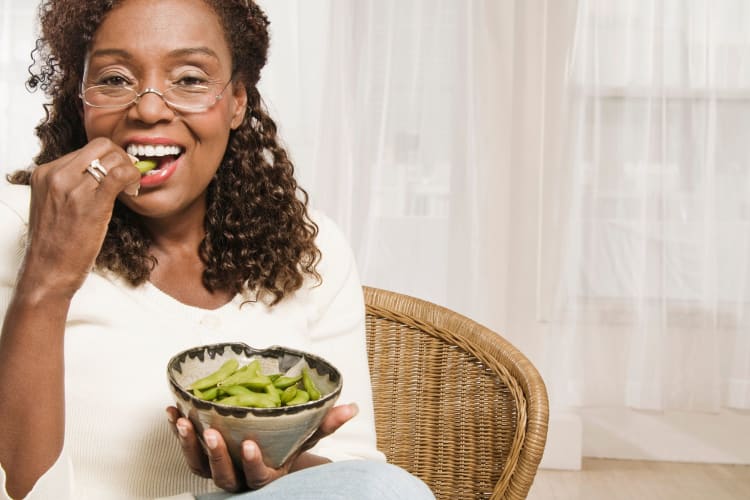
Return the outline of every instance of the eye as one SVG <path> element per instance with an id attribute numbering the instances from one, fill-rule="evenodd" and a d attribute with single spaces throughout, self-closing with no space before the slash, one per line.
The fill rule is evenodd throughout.
<path id="1" fill-rule="evenodd" d="M 181 78 L 174 83 L 175 86 L 189 87 L 198 86 L 206 86 L 209 82 L 204 78 L 193 76 L 186 76 Z"/>
<path id="2" fill-rule="evenodd" d="M 105 85 L 113 87 L 123 87 L 131 85 L 131 81 L 125 77 L 121 75 L 109 75 L 99 78 L 96 83 L 99 85 Z"/>

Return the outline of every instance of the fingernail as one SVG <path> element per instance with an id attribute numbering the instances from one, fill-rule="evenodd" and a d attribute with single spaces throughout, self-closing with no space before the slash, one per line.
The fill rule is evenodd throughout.
<path id="1" fill-rule="evenodd" d="M 186 425 L 182 422 L 177 421 L 177 429 L 179 434 L 182 438 L 186 438 L 187 436 L 188 431 Z"/>
<path id="2" fill-rule="evenodd" d="M 350 403 L 350 407 L 352 412 L 352 417 L 355 417 L 359 412 L 359 408 L 357 404 L 358 403 Z"/>
<path id="3" fill-rule="evenodd" d="M 251 461 L 255 459 L 256 455 L 256 448 L 254 444 L 250 442 L 244 442 L 243 445 L 243 452 L 244 456 L 247 461 Z"/>
<path id="4" fill-rule="evenodd" d="M 133 197 L 137 197 L 139 193 L 140 188 L 140 184 L 138 182 L 137 184 L 131 185 L 126 187 L 125 192 L 127 194 Z"/>
<path id="5" fill-rule="evenodd" d="M 135 163 L 138 161 L 138 158 L 132 155 L 128 154 L 128 156 L 134 164 Z"/>
<path id="6" fill-rule="evenodd" d="M 175 420 L 172 414 L 168 409 L 166 412 L 168 420 L 171 423 L 169 424 L 174 424 L 175 422 Z"/>
<path id="7" fill-rule="evenodd" d="M 204 433 L 204 439 L 206 444 L 208 448 L 212 450 L 216 449 L 218 442 L 216 436 L 211 432 L 208 432 Z"/>

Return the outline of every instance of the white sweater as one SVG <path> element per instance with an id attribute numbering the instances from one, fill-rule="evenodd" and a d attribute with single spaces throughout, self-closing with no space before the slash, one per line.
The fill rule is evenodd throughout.
<path id="1" fill-rule="evenodd" d="M 194 475 L 187 469 L 177 441 L 169 429 L 164 408 L 173 402 L 166 380 L 166 363 L 173 354 L 193 346 L 226 341 L 241 341 L 258 348 L 279 344 L 315 353 L 332 362 L 341 371 L 344 383 L 339 403 L 357 401 L 361 413 L 332 436 L 321 441 L 312 451 L 334 460 L 353 458 L 385 459 L 376 448 L 371 389 L 366 354 L 362 292 L 351 250 L 335 223 L 320 214 L 312 214 L 320 229 L 317 242 L 323 257 L 318 269 L 324 281 L 317 287 L 307 285 L 272 308 L 256 302 L 241 306 L 241 295 L 217 310 L 206 310 L 181 303 L 150 284 L 134 287 L 106 273 L 92 273 L 75 296 L 67 318 L 65 338 L 66 435 L 63 453 L 53 467 L 38 481 L 28 499 L 149 499 L 189 492 L 198 494 L 216 490 L 211 481 Z M 0 190 L 0 310 L 4 318 L 23 253 L 23 239 L 27 225 L 30 188 L 1 183 Z M 0 498 L 5 499 L 5 474 L 0 467 Z"/>

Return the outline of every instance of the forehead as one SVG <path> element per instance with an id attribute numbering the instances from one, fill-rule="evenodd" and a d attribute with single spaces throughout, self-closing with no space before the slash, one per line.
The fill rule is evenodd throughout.
<path id="1" fill-rule="evenodd" d="M 157 60 L 188 49 L 202 48 L 214 53 L 221 63 L 231 65 L 231 55 L 222 26 L 218 17 L 211 7 L 202 0 L 124 0 L 108 13 L 95 33 L 90 48 L 90 53 L 95 54 L 99 51 L 124 51 L 138 59 L 149 58 Z"/>

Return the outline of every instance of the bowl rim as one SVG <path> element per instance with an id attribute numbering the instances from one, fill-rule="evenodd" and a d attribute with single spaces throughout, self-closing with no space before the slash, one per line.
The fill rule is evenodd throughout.
<path id="1" fill-rule="evenodd" d="M 316 354 L 280 345 L 273 345 L 262 349 L 254 348 L 243 342 L 221 342 L 192 347 L 181 351 L 171 357 L 167 364 L 167 377 L 171 388 L 185 401 L 189 401 L 191 405 L 200 410 L 213 410 L 223 416 L 231 416 L 242 418 L 250 414 L 260 417 L 276 417 L 281 415 L 298 413 L 307 410 L 325 406 L 328 401 L 337 399 L 340 394 L 343 384 L 343 379 L 338 369 L 326 359 Z M 314 362 L 316 371 L 322 375 L 327 375 L 336 385 L 333 390 L 316 400 L 312 400 L 298 405 L 269 408 L 261 408 L 224 405 L 219 403 L 198 398 L 178 383 L 173 372 L 178 371 L 176 367 L 186 361 L 188 357 L 197 358 L 207 355 L 212 358 L 218 355 L 224 355 L 228 347 L 238 355 L 244 354 L 248 357 L 277 353 L 291 354 Z M 279 357 L 271 355 L 266 357 Z"/>

